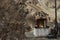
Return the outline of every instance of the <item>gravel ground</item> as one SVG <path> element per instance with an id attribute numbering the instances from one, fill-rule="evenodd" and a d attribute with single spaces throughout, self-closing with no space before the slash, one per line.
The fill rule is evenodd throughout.
<path id="1" fill-rule="evenodd" d="M 25 38 L 21 40 L 60 40 L 60 38 L 56 39 L 52 39 L 44 38 Z"/>

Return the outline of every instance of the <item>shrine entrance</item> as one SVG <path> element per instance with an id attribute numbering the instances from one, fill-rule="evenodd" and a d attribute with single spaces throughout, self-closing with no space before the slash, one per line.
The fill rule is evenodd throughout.
<path id="1" fill-rule="evenodd" d="M 48 19 L 44 18 L 45 19 L 41 18 L 36 20 L 37 26 L 39 28 L 45 28 L 47 25 L 47 20 Z"/>

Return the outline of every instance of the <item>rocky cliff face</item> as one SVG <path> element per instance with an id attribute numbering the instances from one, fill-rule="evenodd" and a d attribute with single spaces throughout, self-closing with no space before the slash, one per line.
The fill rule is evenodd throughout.
<path id="1" fill-rule="evenodd" d="M 24 32 L 25 32 L 25 29 L 27 26 L 30 26 L 26 24 L 26 19 L 28 16 L 31 17 L 31 20 L 35 21 L 32 18 L 34 18 L 34 17 L 32 17 L 34 15 L 30 16 L 31 14 L 34 14 L 36 12 L 36 8 L 38 12 L 39 10 L 41 10 L 41 9 L 39 9 L 41 7 L 37 6 L 37 7 L 35 7 L 37 3 L 37 5 L 42 5 L 42 3 L 43 3 L 43 5 L 44 5 L 44 3 L 46 3 L 46 5 L 45 6 L 43 6 L 44 9 L 42 10 L 47 13 L 49 14 L 49 11 L 48 12 L 44 11 L 45 9 L 47 9 L 47 7 L 53 11 L 51 11 L 51 15 L 50 16 L 52 16 L 52 19 L 55 17 L 53 16 L 54 15 L 54 1 L 51 0 L 49 0 L 48 1 L 46 0 L 46 2 L 44 0 L 41 0 L 42 3 L 39 3 L 40 2 L 40 0 L 38 0 L 36 1 L 36 0 L 32 0 L 32 3 L 34 3 L 35 6 L 32 7 L 32 8 L 28 5 L 25 4 L 26 3 L 26 0 L 0 0 L 0 38 L 4 40 L 9 40 L 10 39 L 10 40 L 15 40 L 16 37 L 16 40 L 21 38 L 24 37 Z M 56 2 L 58 3 L 58 20 L 60 21 L 60 18 L 59 17 L 60 17 L 60 3 L 59 4 L 60 0 Z M 26 7 L 29 9 L 25 10 Z M 27 1 L 31 1 L 31 0 L 27 0 Z M 53 4 L 51 5 L 51 3 Z M 26 29 L 27 31 L 28 29 Z M 45 6 L 47 6 L 45 7 Z M 32 11 L 31 10 L 32 9 Z M 29 14 L 27 15 L 27 14 Z M 21 34 L 23 34 L 21 35 Z M 39 1 L 39 2 L 38 1 Z M 44 3 L 43 3 L 44 2 Z M 31 9 L 30 9 L 31 8 Z M 28 20 L 28 19 L 27 20 Z M 32 22 L 32 21 L 31 21 Z M 31 24 L 32 25 L 32 24 Z M 23 35 L 23 36 L 22 36 Z"/>
<path id="2" fill-rule="evenodd" d="M 0 0 L 0 38 L 3 40 L 17 40 L 17 39 L 21 40 L 19 39 L 24 37 L 24 36 L 25 28 L 24 30 L 24 25 L 25 21 L 26 13 L 24 10 L 25 5 L 26 7 L 25 2 L 27 0 Z"/>

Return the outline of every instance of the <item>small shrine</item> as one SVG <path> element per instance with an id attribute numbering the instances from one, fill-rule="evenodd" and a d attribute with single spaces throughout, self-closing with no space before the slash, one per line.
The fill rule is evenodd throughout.
<path id="1" fill-rule="evenodd" d="M 36 25 L 35 23 L 34 31 L 33 32 L 35 36 L 47 36 L 50 32 L 49 26 L 47 24 L 49 20 L 48 14 L 47 14 L 43 12 L 38 12 L 38 13 L 35 17 Z"/>

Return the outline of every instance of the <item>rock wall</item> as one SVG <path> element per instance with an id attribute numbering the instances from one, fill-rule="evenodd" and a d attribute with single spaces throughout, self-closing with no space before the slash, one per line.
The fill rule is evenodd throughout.
<path id="1" fill-rule="evenodd" d="M 1 40 L 21 40 L 19 39 L 25 37 L 24 32 L 25 32 L 25 28 L 24 23 L 25 25 L 25 19 L 27 11 L 26 13 L 24 10 L 25 5 L 26 7 L 25 2 L 27 0 L 0 0 L 0 36 Z"/>
<path id="2" fill-rule="evenodd" d="M 29 13 L 29 11 L 24 9 L 25 9 L 28 5 L 25 4 L 26 0 L 0 0 L 0 37 L 2 40 L 20 40 L 20 38 L 22 38 L 25 37 L 24 31 L 25 32 L 25 30 L 30 30 L 28 29 L 30 26 L 26 24 L 26 21 L 29 19 L 26 19 L 26 15 L 28 17 L 27 14 L 31 15 Z M 31 2 L 34 3 L 34 5 L 37 4 L 37 1 L 34 0 Z M 58 17 L 60 17 L 60 9 L 58 10 L 59 12 L 58 12 Z M 35 8 L 33 8 L 34 9 L 34 12 L 31 12 L 31 14 L 34 14 L 34 13 L 36 11 Z M 37 9 L 39 9 L 38 7 L 36 7 Z M 54 14 L 52 15 L 53 16 Z M 60 18 L 59 19 L 60 20 Z M 27 28 L 27 27 L 29 27 Z M 33 1 L 34 1 L 34 2 Z M 36 3 L 35 2 L 36 2 Z M 58 2 L 59 3 L 59 2 Z M 39 3 L 38 4 L 39 4 Z M 29 7 L 28 7 L 29 8 Z M 37 10 L 38 11 L 38 10 Z M 33 16 L 33 15 L 32 15 Z M 32 18 L 32 17 L 31 17 Z M 34 18 L 34 17 L 33 17 Z M 54 18 L 54 17 L 53 18 Z M 33 19 L 32 19 L 33 20 Z M 32 22 L 32 21 L 31 21 Z M 25 29 L 26 28 L 26 29 Z"/>

